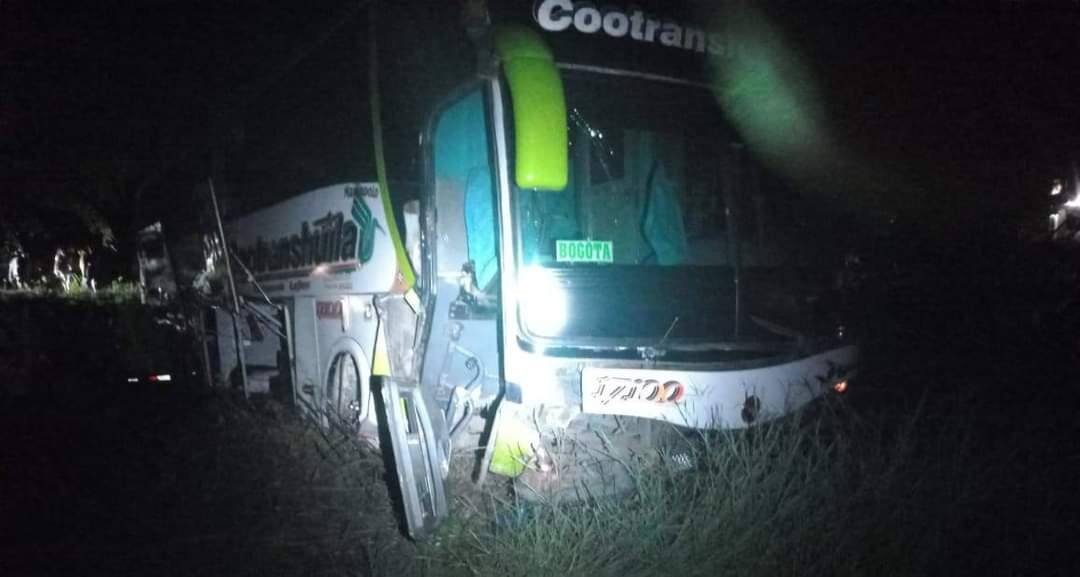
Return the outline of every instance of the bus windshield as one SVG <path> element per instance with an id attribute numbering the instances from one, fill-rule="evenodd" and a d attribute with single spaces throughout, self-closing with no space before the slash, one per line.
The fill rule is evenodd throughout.
<path id="1" fill-rule="evenodd" d="M 700 88 L 632 78 L 601 75 L 568 74 L 565 80 L 570 134 L 570 175 L 568 187 L 560 192 L 516 190 L 516 203 L 521 258 L 526 265 L 605 264 L 676 266 L 732 266 L 737 258 L 745 266 L 778 266 L 785 258 L 787 208 L 792 208 L 783 185 L 758 167 L 726 123 L 710 91 Z"/>
<path id="2" fill-rule="evenodd" d="M 623 75 L 566 71 L 564 75 L 570 138 L 570 173 L 567 187 L 561 191 L 512 190 L 517 259 L 526 285 L 556 287 L 551 290 L 565 295 L 568 318 L 550 323 L 550 303 L 522 301 L 524 326 L 531 334 L 546 337 L 657 339 L 665 335 L 673 339 L 729 339 L 737 330 L 736 286 L 741 271 L 769 271 L 795 264 L 802 249 L 795 240 L 797 209 L 793 191 L 755 162 L 726 121 L 711 91 L 702 87 Z"/>

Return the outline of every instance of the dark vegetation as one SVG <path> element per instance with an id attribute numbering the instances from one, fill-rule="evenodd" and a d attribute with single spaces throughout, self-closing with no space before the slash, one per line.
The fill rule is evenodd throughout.
<path id="1" fill-rule="evenodd" d="M 202 383 L 189 334 L 177 322 L 176 311 L 143 307 L 137 301 L 24 293 L 0 298 L 0 370 L 0 575 L 322 575 L 393 574 L 413 563 L 413 546 L 400 537 L 382 476 L 382 459 L 358 443 L 327 433 L 274 400 L 262 397 L 249 404 L 225 391 L 209 391 Z M 148 382 L 149 374 L 170 373 L 170 382 Z"/>

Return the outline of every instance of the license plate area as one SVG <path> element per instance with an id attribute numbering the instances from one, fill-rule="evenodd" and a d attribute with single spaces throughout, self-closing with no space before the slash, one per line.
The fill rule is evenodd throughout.
<path id="1" fill-rule="evenodd" d="M 688 380 L 685 374 L 677 371 L 656 371 L 632 369 L 617 369 L 587 368 L 582 371 L 582 398 L 583 410 L 590 413 L 623 414 L 645 416 L 654 416 L 659 412 L 665 412 L 679 407 L 686 399 L 688 391 Z"/>

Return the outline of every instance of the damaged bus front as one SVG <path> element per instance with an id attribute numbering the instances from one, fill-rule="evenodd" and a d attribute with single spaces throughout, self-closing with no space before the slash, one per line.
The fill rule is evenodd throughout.
<path id="1" fill-rule="evenodd" d="M 530 187 L 520 173 L 500 191 L 503 210 L 503 303 L 505 375 L 509 395 L 502 411 L 524 413 L 523 420 L 548 424 L 552 430 L 616 429 L 621 425 L 598 415 L 625 415 L 696 428 L 737 428 L 789 413 L 850 377 L 856 349 L 845 340 L 839 319 L 811 309 L 823 295 L 804 292 L 802 268 L 812 263 L 793 226 L 795 203 L 784 183 L 762 169 L 726 122 L 710 88 L 679 78 L 569 62 L 556 62 L 565 95 L 569 166 L 564 187 Z M 535 448 L 524 461 L 536 468 L 544 456 L 546 430 L 507 442 L 511 448 Z M 528 112 L 515 109 L 493 119 L 509 124 Z M 654 436 L 655 424 L 638 422 L 643 443 Z M 518 89 L 511 78 L 491 88 L 495 92 Z M 505 155 L 509 174 L 515 171 L 514 154 Z M 603 470 L 585 470 L 582 476 L 602 478 Z"/>
<path id="2" fill-rule="evenodd" d="M 704 73 L 709 57 L 716 63 L 739 52 L 725 37 L 637 10 L 597 10 L 591 3 L 536 1 L 528 23 L 492 14 L 491 58 L 475 80 L 461 87 L 433 115 L 426 137 L 429 172 L 423 214 L 427 238 L 422 291 L 428 310 L 421 383 L 444 407 L 453 447 L 469 447 L 479 440 L 482 470 L 517 478 L 517 487 L 526 494 L 609 482 L 620 475 L 620 455 L 658 448 L 673 429 L 741 428 L 786 415 L 830 391 L 845 389 L 856 368 L 857 350 L 837 309 L 833 261 L 814 250 L 814 240 L 830 231 L 805 223 L 794 186 L 764 168 L 729 123 Z M 489 419 L 485 426 L 467 427 L 478 414 Z M 472 429 L 492 434 L 463 441 Z"/>

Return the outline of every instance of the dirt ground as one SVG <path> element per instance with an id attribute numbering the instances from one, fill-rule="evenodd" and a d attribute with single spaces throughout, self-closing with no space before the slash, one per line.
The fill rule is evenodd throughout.
<path id="1" fill-rule="evenodd" d="M 175 381 L 152 387 L 130 387 L 76 400 L 6 404 L 0 424 L 0 575 L 358 575 L 402 573 L 413 564 L 414 547 L 401 537 L 388 497 L 381 460 L 350 443 L 327 437 L 273 400 L 248 405 L 241 398 L 205 392 Z"/>

